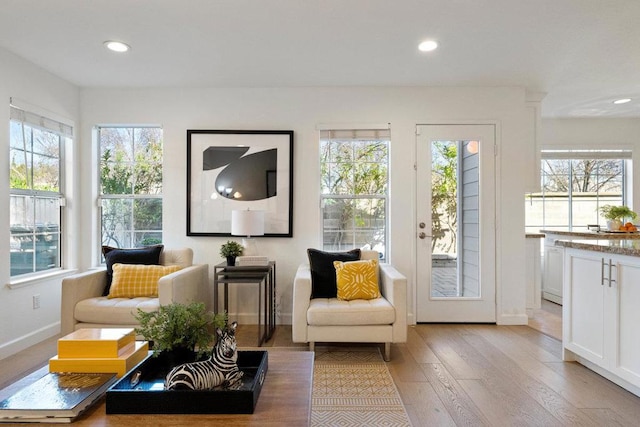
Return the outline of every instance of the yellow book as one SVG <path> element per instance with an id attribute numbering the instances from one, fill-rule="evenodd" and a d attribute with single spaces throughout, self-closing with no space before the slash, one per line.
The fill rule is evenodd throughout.
<path id="1" fill-rule="evenodd" d="M 122 377 L 146 357 L 149 353 L 148 341 L 136 341 L 134 345 L 129 352 L 119 357 L 111 358 L 61 358 L 55 356 L 49 360 L 49 371 L 54 372 L 99 373 L 115 373 L 118 378 Z"/>
<path id="2" fill-rule="evenodd" d="M 58 340 L 58 358 L 115 358 L 127 353 L 131 350 L 135 341 L 135 333 L 133 328 L 87 328 L 85 329 L 79 329 L 63 337 Z"/>

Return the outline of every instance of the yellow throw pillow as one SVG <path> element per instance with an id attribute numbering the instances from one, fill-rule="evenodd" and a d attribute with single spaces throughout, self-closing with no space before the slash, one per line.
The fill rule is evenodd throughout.
<path id="1" fill-rule="evenodd" d="M 358 299 L 373 299 L 381 297 L 378 284 L 378 261 L 374 259 L 370 260 L 364 260 L 348 262 L 336 261 L 333 263 L 336 270 L 337 294 L 338 299 L 348 301 Z"/>
<path id="2" fill-rule="evenodd" d="M 158 281 L 161 277 L 179 270 L 183 267 L 179 266 L 148 265 L 132 264 L 123 264 L 117 263 L 113 265 L 113 278 L 108 298 L 158 297 Z"/>

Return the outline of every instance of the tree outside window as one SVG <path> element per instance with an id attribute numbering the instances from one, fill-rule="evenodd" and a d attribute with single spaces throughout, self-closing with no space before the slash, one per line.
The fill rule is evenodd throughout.
<path id="1" fill-rule="evenodd" d="M 10 197 L 9 201 L 10 219 L 10 275 L 14 276 L 45 271 L 61 267 L 61 210 L 63 195 L 61 190 L 63 182 L 62 160 L 65 145 L 70 142 L 73 131 L 70 126 L 20 109 L 11 105 L 9 161 L 10 171 Z"/>
<path id="2" fill-rule="evenodd" d="M 536 232 L 542 229 L 555 229 L 582 228 L 586 229 L 587 225 L 596 224 L 604 225 L 606 221 L 601 217 L 599 208 L 604 205 L 626 205 L 627 172 L 630 160 L 627 160 L 623 152 L 619 153 L 621 158 L 612 158 L 612 154 L 608 153 L 601 158 L 597 151 L 589 153 L 591 157 L 567 158 L 572 155 L 569 151 L 564 156 L 554 153 L 555 158 L 543 158 L 541 165 L 541 192 L 527 194 L 525 198 L 526 225 L 527 231 Z"/>
<path id="3" fill-rule="evenodd" d="M 155 127 L 99 127 L 101 216 L 102 244 L 117 247 L 139 247 L 162 242 L 162 129 Z"/>
<path id="4" fill-rule="evenodd" d="M 376 131 L 350 130 L 348 131 L 322 131 L 320 143 L 322 216 L 323 222 L 323 249 L 330 251 L 340 251 L 355 248 L 368 248 L 378 251 L 384 260 L 387 253 L 387 215 L 388 193 L 388 153 L 390 140 L 388 130 Z"/>
<path id="5" fill-rule="evenodd" d="M 455 141 L 433 141 L 432 146 L 432 165 L 431 182 L 432 193 L 431 198 L 432 236 L 432 253 L 448 254 L 457 252 L 458 193 L 458 151 L 459 143 Z"/>

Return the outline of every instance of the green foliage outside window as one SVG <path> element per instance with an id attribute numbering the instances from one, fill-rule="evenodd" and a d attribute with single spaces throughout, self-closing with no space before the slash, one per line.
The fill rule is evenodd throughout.
<path id="1" fill-rule="evenodd" d="M 102 196 L 102 243 L 119 247 L 133 247 L 159 243 L 162 241 L 162 165 L 163 157 L 162 130 L 158 128 L 137 128 L 131 127 L 119 128 L 105 127 L 100 129 L 100 170 L 101 178 L 100 185 Z"/>
<path id="2" fill-rule="evenodd" d="M 434 141 L 432 145 L 432 193 L 431 198 L 432 232 L 432 252 L 436 247 L 444 254 L 456 249 L 457 231 L 458 193 L 457 189 L 458 183 L 457 173 L 458 161 L 458 142 Z M 446 231 L 450 233 L 450 239 L 444 239 Z"/>
<path id="3" fill-rule="evenodd" d="M 388 180 L 388 139 L 353 140 L 347 139 L 322 139 L 320 148 L 321 162 L 321 190 L 323 202 L 323 247 L 327 250 L 339 250 L 367 245 L 373 249 L 378 250 L 384 255 L 386 244 L 386 207 Z"/>
<path id="4" fill-rule="evenodd" d="M 9 170 L 10 190 L 9 208 L 10 214 L 10 276 L 32 273 L 57 268 L 61 266 L 60 253 L 61 232 L 60 221 L 60 200 L 62 196 L 60 191 L 61 171 L 61 155 L 66 137 L 52 130 L 42 129 L 29 122 L 11 119 L 10 124 Z"/>

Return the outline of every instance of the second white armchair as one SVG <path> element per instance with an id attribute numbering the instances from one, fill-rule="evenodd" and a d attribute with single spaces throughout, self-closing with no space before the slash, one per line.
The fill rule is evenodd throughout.
<path id="1" fill-rule="evenodd" d="M 347 301 L 336 298 L 312 298 L 312 277 L 310 265 L 305 263 L 298 268 L 293 285 L 292 332 L 294 342 L 307 342 L 312 352 L 316 342 L 361 342 L 384 343 L 384 359 L 390 361 L 391 343 L 405 342 L 407 337 L 407 297 L 406 292 L 407 282 L 405 277 L 389 264 L 380 264 L 378 281 L 381 297 L 371 299 L 358 299 Z M 362 250 L 360 259 L 378 259 L 378 252 Z"/>

